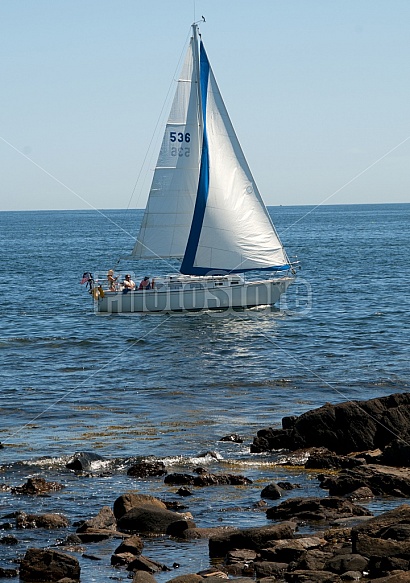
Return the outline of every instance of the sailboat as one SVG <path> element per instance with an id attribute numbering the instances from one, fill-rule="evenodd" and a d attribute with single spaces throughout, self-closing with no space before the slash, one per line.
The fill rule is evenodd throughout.
<path id="1" fill-rule="evenodd" d="M 294 268 L 289 260 L 258 190 L 241 148 L 220 93 L 198 29 L 198 23 L 193 23 L 192 33 L 164 134 L 141 227 L 131 257 L 140 260 L 159 259 L 180 260 L 179 272 L 155 279 L 142 289 L 119 286 L 104 289 L 104 283 L 93 282 L 94 307 L 98 313 L 172 312 L 248 308 L 275 304 L 294 279 Z M 261 272 L 269 273 L 269 279 L 261 279 Z"/>

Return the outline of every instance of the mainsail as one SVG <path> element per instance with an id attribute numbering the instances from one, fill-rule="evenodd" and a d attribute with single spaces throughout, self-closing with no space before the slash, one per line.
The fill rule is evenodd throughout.
<path id="1" fill-rule="evenodd" d="M 193 24 L 193 34 L 179 81 L 154 175 L 149 197 L 138 239 L 132 256 L 144 258 L 160 257 L 164 258 L 183 257 L 180 273 L 190 275 L 204 275 L 211 272 L 243 272 L 251 270 L 289 270 L 289 262 L 253 178 L 228 115 L 202 42 L 199 52 L 197 26 Z"/>

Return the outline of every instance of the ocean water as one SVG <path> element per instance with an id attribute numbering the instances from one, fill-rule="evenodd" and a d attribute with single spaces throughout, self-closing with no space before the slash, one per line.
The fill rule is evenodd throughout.
<path id="1" fill-rule="evenodd" d="M 118 495 L 130 490 L 152 494 L 169 501 L 178 500 L 177 487 L 165 486 L 161 478 L 137 480 L 125 474 L 132 460 L 149 457 L 165 461 L 169 471 L 191 471 L 198 463 L 215 472 L 244 474 L 253 480 L 252 486 L 196 489 L 190 499 L 183 499 L 198 526 L 266 524 L 265 512 L 254 508 L 263 487 L 273 480 L 289 480 L 303 486 L 287 495 L 327 494 L 318 488 L 316 476 L 277 463 L 278 455 L 250 454 L 249 447 L 257 430 L 269 426 L 280 427 L 281 418 L 323 405 L 353 399 L 365 399 L 409 390 L 410 333 L 409 318 L 409 294 L 410 204 L 272 207 L 270 212 L 289 255 L 301 261 L 297 279 L 277 308 L 188 315 L 95 316 L 90 296 L 79 283 L 84 270 L 103 275 L 111 267 L 140 276 L 170 273 L 174 265 L 116 261 L 131 251 L 142 215 L 142 211 L 1 212 L 0 219 L 3 278 L 1 306 L 0 360 L 1 366 L 0 482 L 8 486 L 22 485 L 30 475 L 61 481 L 67 488 L 48 497 L 33 499 L 0 491 L 1 517 L 18 510 L 34 512 L 63 512 L 72 522 L 94 516 L 103 505 L 111 506 Z M 163 537 L 146 541 L 143 554 L 168 565 L 179 563 L 181 568 L 157 575 L 158 581 L 209 567 L 207 540 L 182 543 Z M 87 553 L 100 558 L 94 562 L 78 553 L 84 583 L 126 580 L 128 572 L 110 567 L 110 556 L 119 543 L 118 539 L 87 546 Z M 47 547 L 76 529 L 72 526 L 65 531 L 6 530 L 18 536 L 18 547 L 2 547 L 0 565 L 8 567 L 31 546 Z M 64 467 L 75 451 L 94 451 L 105 458 L 88 476 L 78 476 Z M 241 444 L 221 442 L 219 438 L 234 432 L 244 438 Z M 376 512 L 395 502 L 378 500 L 370 506 Z"/>

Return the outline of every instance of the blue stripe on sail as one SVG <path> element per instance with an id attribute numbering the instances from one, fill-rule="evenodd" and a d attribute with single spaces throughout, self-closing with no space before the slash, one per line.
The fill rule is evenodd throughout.
<path id="1" fill-rule="evenodd" d="M 200 46 L 200 81 L 203 124 L 203 139 L 198 186 L 192 222 L 184 257 L 181 265 L 180 272 L 187 275 L 200 275 L 236 273 L 243 273 L 249 271 L 268 271 L 272 272 L 285 271 L 291 268 L 291 264 L 267 267 L 266 268 L 260 267 L 249 269 L 240 268 L 229 270 L 222 268 L 218 269 L 207 267 L 194 267 L 195 259 L 202 228 L 205 213 L 209 190 L 209 159 L 207 129 L 206 125 L 207 105 L 207 96 L 210 66 L 202 40 Z"/>
<path id="2" fill-rule="evenodd" d="M 180 272 L 184 274 L 191 275 L 197 274 L 196 270 L 193 266 L 202 228 L 208 195 L 209 189 L 209 164 L 208 141 L 206 127 L 206 118 L 207 96 L 209 73 L 209 63 L 202 41 L 200 42 L 200 80 L 202 107 L 203 127 L 203 139 L 199 179 L 196 199 L 190 233 L 188 239 L 184 257 L 181 265 Z"/>

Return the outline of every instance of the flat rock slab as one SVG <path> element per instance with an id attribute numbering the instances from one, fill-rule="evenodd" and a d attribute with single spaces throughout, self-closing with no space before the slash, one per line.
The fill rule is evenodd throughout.
<path id="1" fill-rule="evenodd" d="M 296 523 L 284 522 L 276 525 L 264 527 L 259 527 L 244 529 L 237 529 L 233 531 L 222 533 L 218 535 L 210 537 L 209 542 L 209 551 L 210 557 L 224 557 L 230 550 L 237 549 L 248 549 L 259 550 L 265 547 L 269 541 L 282 539 L 293 538 L 296 527 Z"/>
<path id="2" fill-rule="evenodd" d="M 337 518 L 345 518 L 355 516 L 370 516 L 371 514 L 368 510 L 352 503 L 348 500 L 342 498 L 336 497 L 321 498 L 317 497 L 297 497 L 285 501 L 275 507 L 269 508 L 266 513 L 268 519 L 281 520 L 292 520 L 297 522 L 306 521 L 321 521 L 328 522 Z"/>
<path id="3" fill-rule="evenodd" d="M 325 489 L 329 490 L 329 496 L 342 496 L 351 494 L 362 488 L 367 488 L 373 494 L 377 496 L 388 495 L 402 497 L 410 497 L 410 468 L 396 468 L 375 464 L 369 464 L 350 469 L 342 470 L 338 475 L 330 476 L 326 476 L 322 478 L 320 486 Z"/>

